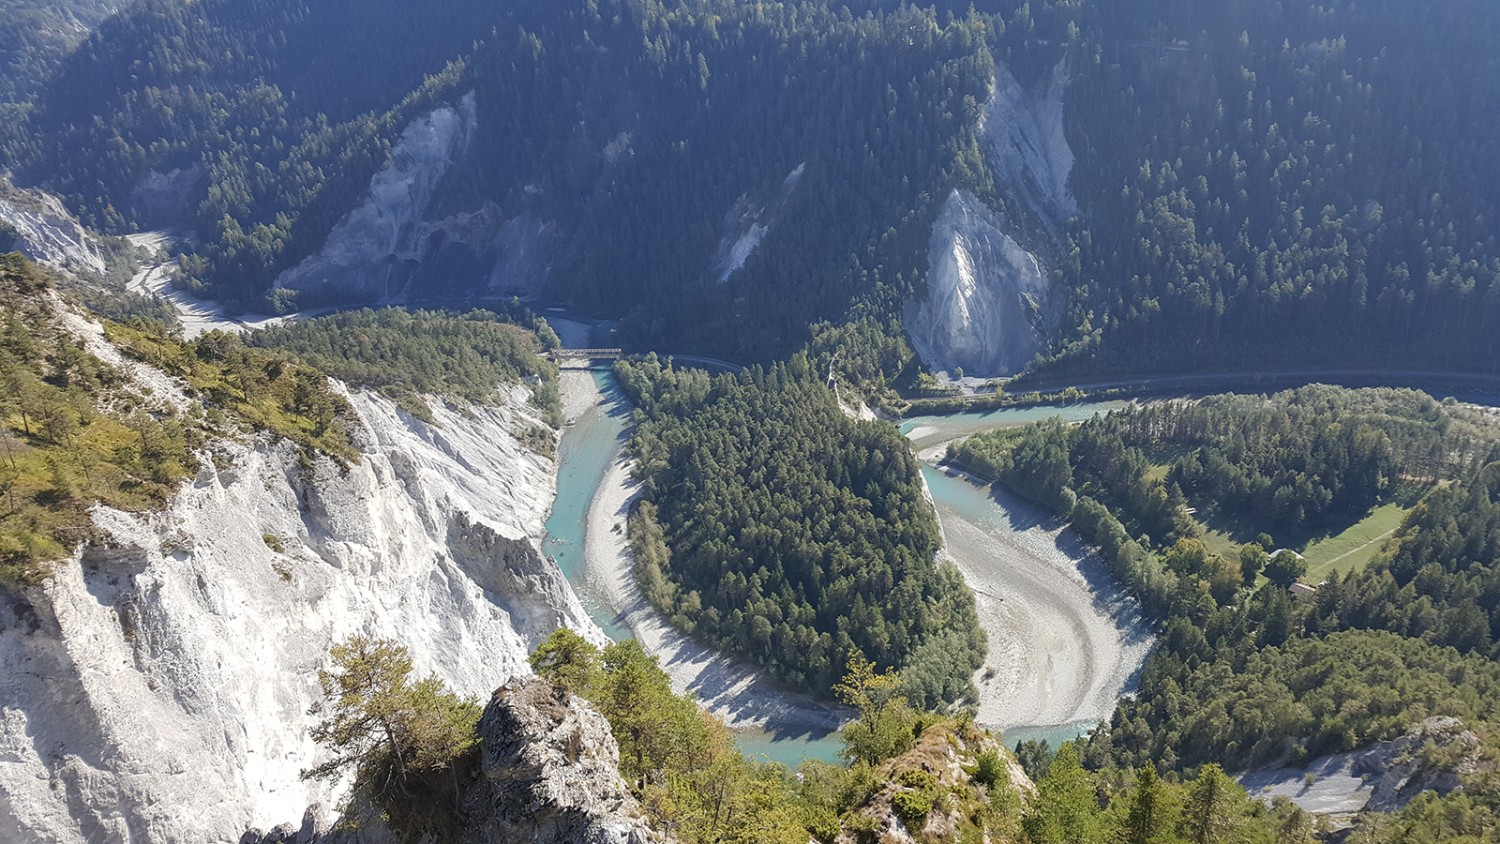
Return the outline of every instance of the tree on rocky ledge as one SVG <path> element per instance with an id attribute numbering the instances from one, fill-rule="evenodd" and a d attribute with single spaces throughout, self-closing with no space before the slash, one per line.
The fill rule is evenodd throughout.
<path id="1" fill-rule="evenodd" d="M 407 649 L 391 641 L 356 636 L 331 648 L 332 668 L 318 672 L 324 699 L 309 712 L 322 718 L 310 731 L 314 740 L 333 752 L 328 760 L 302 773 L 302 778 L 336 779 L 352 767 L 356 773 L 354 794 L 371 800 L 391 817 L 393 824 L 414 832 L 429 825 L 407 810 L 424 805 L 438 811 L 454 804 L 465 769 L 470 765 L 477 742 L 476 725 L 481 711 L 476 701 L 452 694 L 436 676 L 411 682 L 412 662 Z"/>

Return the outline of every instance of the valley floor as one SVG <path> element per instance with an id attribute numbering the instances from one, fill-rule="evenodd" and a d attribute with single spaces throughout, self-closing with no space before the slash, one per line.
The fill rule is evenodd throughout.
<path id="1" fill-rule="evenodd" d="M 1089 550 L 1041 508 L 1003 492 L 991 492 L 961 473 L 925 465 L 923 474 L 931 488 L 945 539 L 944 555 L 956 564 L 975 595 L 980 624 L 987 636 L 990 651 L 974 681 L 980 692 L 978 720 L 987 726 L 1011 729 L 1098 723 L 1107 720 L 1141 668 L 1154 640 L 1132 601 L 1121 594 Z"/>

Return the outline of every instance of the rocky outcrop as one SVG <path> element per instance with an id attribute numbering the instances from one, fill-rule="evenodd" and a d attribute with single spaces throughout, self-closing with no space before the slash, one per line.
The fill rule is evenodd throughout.
<path id="1" fill-rule="evenodd" d="M 930 248 L 926 295 L 907 304 L 906 327 L 916 350 L 931 368 L 950 371 L 961 367 L 967 374 L 985 376 L 1011 374 L 1024 368 L 1044 347 L 1055 318 L 1049 281 L 1041 262 L 1007 233 L 1007 220 L 967 192 L 955 191 L 947 200 L 934 227 Z"/>
<path id="2" fill-rule="evenodd" d="M 479 782 L 468 790 L 463 803 L 466 825 L 464 844 L 500 844 L 504 842 L 535 842 L 539 844 L 652 844 L 663 840 L 649 829 L 619 772 L 619 752 L 607 721 L 589 706 L 542 679 L 528 676 L 511 682 L 494 694 L 479 723 L 482 774 Z"/>
<path id="3" fill-rule="evenodd" d="M 994 211 L 966 191 L 951 194 L 933 228 L 926 295 L 907 303 L 906 325 L 916 351 L 931 369 L 987 377 L 1013 374 L 1023 369 L 1046 344 L 1059 319 L 1043 257 L 1060 242 L 1064 223 L 1080 212 L 1067 184 L 1075 159 L 1064 134 L 1063 97 L 1068 79 L 1065 65 L 1059 65 L 1035 90 L 1025 90 L 1003 65 L 997 66 L 991 95 L 986 103 L 979 127 L 988 166 L 1000 192 L 1019 217 Z"/>
<path id="4" fill-rule="evenodd" d="M 372 179 L 366 200 L 347 214 L 332 231 L 321 250 L 281 276 L 277 285 L 322 297 L 358 301 L 380 301 L 400 292 L 406 279 L 405 263 L 416 228 L 421 224 L 439 184 L 454 162 L 465 153 L 478 122 L 475 98 L 471 92 L 456 106 L 444 106 L 409 125 L 393 148 L 390 160 Z"/>
<path id="5" fill-rule="evenodd" d="M 238 841 L 246 829 L 268 830 L 303 817 L 309 805 L 337 806 L 340 787 L 300 781 L 298 773 L 322 759 L 307 733 L 329 645 L 356 633 L 395 639 L 410 650 L 418 675 L 434 674 L 461 694 L 480 696 L 527 671 L 526 655 L 545 633 L 563 623 L 603 641 L 554 564 L 540 555 L 537 544 L 552 496 L 553 465 L 520 445 L 515 433 L 536 424 L 519 388 L 494 407 L 458 408 L 433 401 L 434 424 L 415 419 L 378 394 L 351 393 L 360 462 L 346 467 L 321 459 L 306 463 L 289 443 L 221 442 L 204 453 L 201 470 L 160 514 L 130 514 L 101 508 L 94 514 L 98 537 L 59 565 L 48 583 L 0 603 L 0 841 L 66 842 L 121 841 L 168 842 Z"/>
<path id="6" fill-rule="evenodd" d="M 0 251 L 19 251 L 30 259 L 85 278 L 94 279 L 102 278 L 108 270 L 96 236 L 85 228 L 63 205 L 57 197 L 39 190 L 22 190 L 0 180 Z M 15 234 L 6 236 L 6 228 Z"/>
<path id="7" fill-rule="evenodd" d="M 1023 768 L 994 735 L 970 725 L 949 724 L 931 727 L 924 731 L 913 749 L 881 764 L 875 773 L 881 782 L 867 801 L 844 818 L 836 844 L 857 844 L 872 840 L 888 844 L 914 844 L 918 832 L 924 841 L 992 840 L 985 830 L 974 827 L 975 807 L 989 803 L 992 790 L 1002 789 L 1015 796 L 1022 806 L 1032 803 L 1037 789 Z M 980 754 L 996 753 L 1003 767 L 993 786 L 976 783 L 974 775 Z M 902 796 L 919 796 L 924 793 L 932 798 L 930 810 L 918 816 L 903 810 Z"/>
<path id="8" fill-rule="evenodd" d="M 168 171 L 151 170 L 142 175 L 130 192 L 130 205 L 143 225 L 149 228 L 188 224 L 198 204 L 192 199 L 204 185 L 206 181 L 202 168 L 195 164 L 186 168 L 174 168 Z"/>
<path id="9" fill-rule="evenodd" d="M 1260 769 L 1240 775 L 1239 781 L 1249 792 L 1267 803 L 1277 797 L 1287 797 L 1304 810 L 1316 814 L 1347 817 L 1363 811 L 1394 812 L 1402 809 L 1423 792 L 1432 791 L 1442 796 L 1462 788 L 1464 779 L 1489 767 L 1482 740 L 1455 717 L 1433 717 L 1421 722 L 1405 735 L 1361 750 L 1322 757 L 1298 768 Z"/>
<path id="10" fill-rule="evenodd" d="M 479 129 L 476 95 L 469 93 L 454 106 L 443 106 L 410 124 L 394 147 L 389 162 L 373 177 L 366 198 L 337 224 L 320 250 L 280 276 L 276 285 L 303 293 L 303 304 L 369 303 L 499 294 L 534 294 L 547 278 L 557 237 L 555 226 L 528 214 L 509 216 L 491 201 L 471 210 L 431 220 L 429 213 L 445 175 L 466 155 Z"/>

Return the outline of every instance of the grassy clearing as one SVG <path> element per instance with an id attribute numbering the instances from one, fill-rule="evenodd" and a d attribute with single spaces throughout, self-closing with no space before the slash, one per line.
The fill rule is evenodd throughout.
<path id="1" fill-rule="evenodd" d="M 1369 563 L 1389 536 L 1396 531 L 1414 501 L 1404 500 L 1380 504 L 1362 517 L 1339 530 L 1309 537 L 1287 537 L 1284 544 L 1278 541 L 1278 547 L 1289 547 L 1304 555 L 1309 569 L 1303 579 L 1307 583 L 1318 583 L 1334 573 L 1357 569 Z M 1241 545 L 1255 540 L 1254 527 L 1223 518 L 1199 520 L 1203 533 L 1202 538 L 1210 551 L 1229 559 L 1237 559 Z"/>
<path id="2" fill-rule="evenodd" d="M 1379 550 L 1385 541 L 1400 525 L 1409 509 L 1397 503 L 1388 503 L 1375 508 L 1365 517 L 1338 534 L 1315 540 L 1301 550 L 1308 563 L 1308 571 L 1304 579 L 1307 583 L 1318 583 L 1334 573 L 1357 569 L 1367 564 Z"/>
<path id="3" fill-rule="evenodd" d="M 1227 559 L 1237 560 L 1243 543 L 1238 542 L 1227 531 L 1203 525 L 1203 541 L 1210 551 Z"/>

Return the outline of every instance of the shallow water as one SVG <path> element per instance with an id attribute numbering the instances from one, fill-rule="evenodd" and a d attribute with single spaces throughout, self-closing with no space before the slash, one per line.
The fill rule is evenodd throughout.
<path id="1" fill-rule="evenodd" d="M 992 652 L 986 666 L 996 673 L 975 678 L 982 691 L 981 721 L 1004 725 L 1004 743 L 1010 748 L 1021 739 L 1044 739 L 1055 747 L 1079 736 L 1107 717 L 1117 697 L 1134 683 L 1152 640 L 1132 601 L 1125 597 L 1070 534 L 1053 535 L 1061 520 L 1033 505 L 925 462 L 921 466 L 949 544 L 947 549 L 974 580 L 982 617 L 991 610 L 986 626 Z M 972 434 L 1057 418 L 1076 423 L 1123 405 L 1122 401 L 1053 407 L 1030 407 L 908 419 L 900 427 L 919 453 Z"/>
<path id="2" fill-rule="evenodd" d="M 557 490 L 551 514 L 546 522 L 542 551 L 556 561 L 590 616 L 610 638 L 617 641 L 630 637 L 630 633 L 588 578 L 585 548 L 589 507 L 608 468 L 624 442 L 626 417 L 623 403 L 619 402 L 613 374 L 606 371 L 595 371 L 593 377 L 607 398 L 604 402 L 591 408 L 563 433 L 559 447 Z"/>
<path id="3" fill-rule="evenodd" d="M 606 399 L 587 411 L 565 430 L 559 448 L 559 465 L 556 497 L 542 544 L 543 552 L 555 559 L 589 615 L 612 640 L 618 641 L 632 637 L 630 629 L 625 625 L 591 577 L 585 556 L 589 508 L 607 471 L 624 446 L 629 411 L 609 371 L 595 371 L 593 377 Z M 794 767 L 806 758 L 836 762 L 842 745 L 835 732 L 819 737 L 780 737 L 758 730 L 736 731 L 736 743 L 749 757 L 765 759 Z"/>
<path id="4" fill-rule="evenodd" d="M 913 444 L 917 451 L 952 440 L 984 432 L 1011 427 L 1017 427 L 1046 419 L 1059 418 L 1067 422 L 1078 422 L 1126 405 L 1124 401 L 1108 401 L 1056 406 L 1038 406 L 967 412 L 948 415 L 911 417 L 900 422 L 900 430 Z"/>

